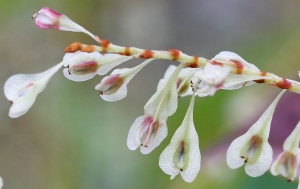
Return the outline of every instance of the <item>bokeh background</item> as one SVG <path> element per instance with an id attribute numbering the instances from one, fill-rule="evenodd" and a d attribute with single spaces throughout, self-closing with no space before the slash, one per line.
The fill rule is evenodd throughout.
<path id="1" fill-rule="evenodd" d="M 8 113 L 10 105 L 2 92 L 0 94 L 0 174 L 4 180 L 4 189 L 53 189 L 152 188 L 174 189 L 172 188 L 199 189 L 229 188 L 233 189 L 272 188 L 277 189 L 297 187 L 297 182 L 287 183 L 282 177 L 273 177 L 268 173 L 258 178 L 249 178 L 242 169 L 230 170 L 225 163 L 226 149 L 236 133 L 241 133 L 251 126 L 279 92 L 277 88 L 257 84 L 237 91 L 219 91 L 214 97 L 196 98 L 194 118 L 199 135 L 202 158 L 200 174 L 192 184 L 186 183 L 178 176 L 173 180 L 161 171 L 158 165 L 159 154 L 168 144 L 175 130 L 181 123 L 189 102 L 189 98 L 180 98 L 177 112 L 168 121 L 169 135 L 160 146 L 149 155 L 142 155 L 139 150 L 133 151 L 128 150 L 126 143 L 128 131 L 135 118 L 143 114 L 143 106 L 155 91 L 157 83 L 168 66 L 177 62 L 156 60 L 141 71 L 130 83 L 128 96 L 120 102 L 109 103 L 102 100 L 94 87 L 101 79 L 100 75 L 84 83 L 75 83 L 64 78 L 61 70 L 56 74 L 45 89 L 38 97 L 35 103 L 28 113 L 16 119 L 9 118 Z M 62 60 L 64 48 L 73 42 L 77 41 L 87 44 L 96 44 L 86 34 L 38 29 L 30 18 L 34 10 L 47 6 L 64 14 L 93 33 L 118 45 L 160 50 L 176 48 L 188 54 L 211 58 L 221 51 L 227 50 L 236 52 L 249 62 L 254 63 L 261 69 L 292 79 L 299 80 L 297 73 L 300 68 L 300 1 L 296 0 L 209 0 L 191 0 L 187 1 L 171 0 L 126 0 L 122 1 L 112 0 L 58 0 L 0 0 L 0 84 L 3 86 L 7 78 L 16 73 L 36 73 L 46 70 Z M 299 97 L 289 92 L 281 99 L 272 123 L 279 126 L 271 132 L 274 143 L 274 151 L 279 152 L 284 139 L 300 119 Z M 132 67 L 143 60 L 134 60 L 123 64 L 120 67 Z"/>

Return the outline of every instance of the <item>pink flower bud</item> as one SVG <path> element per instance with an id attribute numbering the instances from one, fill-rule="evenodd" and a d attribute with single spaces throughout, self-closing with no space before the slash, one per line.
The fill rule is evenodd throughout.
<path id="1" fill-rule="evenodd" d="M 59 21 L 63 14 L 58 13 L 47 7 L 43 7 L 38 13 L 36 11 L 32 17 L 33 18 L 35 18 L 35 22 L 38 27 L 43 29 L 52 28 L 59 29 L 60 21 Z"/>
<path id="2" fill-rule="evenodd" d="M 53 10 L 47 7 L 43 7 L 39 12 L 35 12 L 32 18 L 34 18 L 36 24 L 39 28 L 44 29 L 52 28 L 65 31 L 80 32 L 86 33 L 86 34 L 90 36 L 98 42 L 99 38 L 88 31 L 81 26 L 69 19 L 66 15 L 56 12 Z"/>

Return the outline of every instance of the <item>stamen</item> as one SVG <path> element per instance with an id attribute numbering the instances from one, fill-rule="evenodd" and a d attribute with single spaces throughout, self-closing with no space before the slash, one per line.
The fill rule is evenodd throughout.
<path id="1" fill-rule="evenodd" d="M 33 12 L 34 14 L 30 17 L 33 19 L 35 19 L 38 15 L 38 14 L 37 10 L 34 10 Z"/>
<path id="2" fill-rule="evenodd" d="M 248 163 L 250 159 L 250 161 L 252 161 L 252 157 L 256 154 L 257 149 L 261 146 L 262 142 L 262 140 L 260 136 L 256 135 L 252 136 L 252 137 L 248 143 L 248 144 L 244 150 L 241 154 L 240 158 L 244 159 L 244 163 Z"/>

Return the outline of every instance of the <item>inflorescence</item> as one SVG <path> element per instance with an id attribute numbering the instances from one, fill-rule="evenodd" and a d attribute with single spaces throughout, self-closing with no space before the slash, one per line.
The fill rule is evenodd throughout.
<path id="1" fill-rule="evenodd" d="M 65 49 L 66 53 L 62 61 L 53 67 L 43 72 L 35 74 L 19 74 L 11 76 L 4 85 L 4 92 L 6 97 L 12 104 L 9 113 L 9 117 L 16 118 L 26 113 L 33 104 L 38 94 L 43 91 L 50 79 L 64 65 L 63 74 L 67 79 L 78 82 L 85 81 L 92 78 L 96 75 L 104 75 L 122 63 L 134 58 L 146 59 L 144 62 L 133 68 L 114 69 L 109 76 L 104 77 L 100 83 L 94 87 L 105 101 L 119 101 L 127 96 L 127 85 L 134 76 L 143 68 L 155 59 L 165 59 L 181 62 L 178 66 L 171 65 L 166 71 L 164 77 L 159 81 L 156 93 L 149 99 L 144 108 L 144 114 L 137 118 L 130 128 L 127 140 L 127 145 L 130 150 L 135 150 L 140 147 L 141 153 L 148 154 L 158 146 L 167 136 L 167 118 L 176 112 L 179 96 L 191 96 L 191 101 L 183 121 L 173 136 L 170 143 L 161 154 L 159 160 L 159 165 L 162 170 L 173 178 L 180 173 L 181 177 L 187 182 L 192 182 L 196 177 L 200 169 L 201 159 L 198 136 L 193 121 L 193 109 L 196 96 L 201 97 L 212 96 L 219 90 L 234 90 L 257 83 L 266 84 L 280 88 L 282 91 L 261 116 L 249 129 L 246 133 L 233 141 L 227 151 L 227 163 L 230 168 L 235 169 L 244 165 L 246 173 L 250 176 L 255 177 L 260 176 L 270 169 L 273 175 L 281 175 L 289 181 L 293 181 L 297 175 L 299 161 L 300 121 L 283 145 L 283 151 L 273 163 L 273 151 L 268 141 L 272 117 L 276 106 L 283 93 L 288 90 L 300 94 L 300 83 L 295 81 L 280 77 L 271 73 L 262 71 L 233 52 L 223 51 L 210 60 L 205 58 L 187 55 L 176 49 L 169 49 L 169 51 L 161 51 L 118 46 L 96 36 L 71 20 L 65 15 L 56 12 L 44 6 L 39 12 L 34 12 L 33 18 L 37 26 L 43 29 L 52 28 L 65 31 L 82 32 L 91 37 L 102 46 L 82 44 L 78 42 L 71 44 Z"/>

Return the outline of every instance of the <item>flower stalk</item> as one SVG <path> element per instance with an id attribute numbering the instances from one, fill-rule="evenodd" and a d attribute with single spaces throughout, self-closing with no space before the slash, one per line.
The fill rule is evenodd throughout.
<path id="1" fill-rule="evenodd" d="M 178 97 L 191 96 L 191 101 L 183 121 L 174 134 L 169 144 L 160 155 L 159 162 L 160 168 L 173 179 L 178 173 L 187 182 L 192 182 L 196 177 L 200 169 L 201 156 L 199 146 L 199 138 L 193 120 L 194 101 L 196 97 L 214 96 L 218 90 L 235 90 L 258 83 L 277 87 L 284 90 L 276 98 L 257 121 L 250 128 L 246 133 L 233 141 L 228 149 L 226 159 L 229 167 L 235 169 L 244 165 L 246 173 L 250 176 L 255 177 L 260 176 L 270 169 L 273 157 L 273 151 L 268 141 L 273 113 L 280 98 L 286 90 L 300 94 L 300 83 L 261 70 L 233 52 L 223 51 L 211 59 L 188 55 L 176 49 L 165 51 L 152 50 L 126 46 L 126 47 L 119 46 L 98 37 L 71 20 L 65 15 L 46 7 L 35 13 L 32 17 L 39 28 L 46 29 L 51 28 L 65 31 L 82 32 L 88 35 L 98 42 L 100 46 L 83 44 L 78 42 L 73 43 L 65 49 L 66 53 L 62 61 L 55 66 L 43 72 L 35 74 L 18 74 L 9 78 L 4 85 L 4 92 L 6 97 L 12 104 L 8 115 L 13 118 L 23 115 L 30 109 L 39 93 L 43 91 L 51 78 L 64 65 L 63 74 L 67 79 L 78 82 L 89 80 L 96 76 L 105 75 L 112 70 L 110 75 L 103 78 L 95 87 L 104 101 L 116 101 L 125 98 L 127 94 L 127 85 L 139 71 L 155 59 L 163 59 L 180 62 L 178 66 L 171 65 L 167 70 L 164 76 L 158 83 L 157 90 L 148 101 L 144 107 L 144 114 L 136 118 L 129 131 L 127 139 L 127 145 L 130 150 L 135 150 L 139 147 L 142 154 L 147 154 L 153 151 L 167 136 L 168 132 L 167 119 L 176 112 L 178 105 Z M 281 174 L 291 182 L 297 175 L 297 169 L 299 161 L 300 121 L 283 146 L 283 152 L 278 156 L 271 169 L 272 174 L 276 175 Z M 133 68 L 125 68 L 115 69 L 115 67 L 134 58 L 147 59 Z M 2 180 L 0 176 L 0 189 Z"/>
<path id="2" fill-rule="evenodd" d="M 139 55 L 140 58 L 150 58 L 163 59 L 177 61 L 182 62 L 186 62 L 188 67 L 197 68 L 201 68 L 205 67 L 208 62 L 212 62 L 210 60 L 205 58 L 187 55 L 176 49 L 171 49 L 168 51 L 162 51 L 143 49 L 138 48 L 134 47 L 124 47 L 115 45 L 104 39 L 100 39 L 100 43 L 102 46 L 91 45 L 87 45 L 83 44 L 77 42 L 70 45 L 65 49 L 65 52 L 71 53 L 79 50 L 85 52 L 103 52 L 116 53 L 124 55 L 131 56 Z M 295 81 L 284 78 L 276 75 L 272 73 L 266 72 L 260 70 L 256 70 L 250 67 L 244 66 L 241 62 L 221 59 L 213 61 L 220 64 L 224 64 L 230 67 L 230 73 L 241 75 L 252 76 L 263 76 L 268 79 L 262 79 L 254 80 L 254 82 L 268 85 L 277 87 L 282 89 L 286 89 L 292 92 L 300 94 L 300 82 Z"/>

